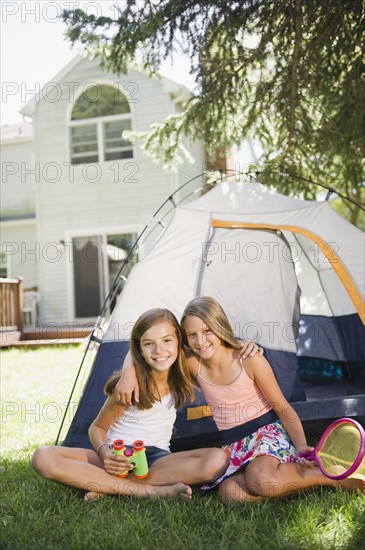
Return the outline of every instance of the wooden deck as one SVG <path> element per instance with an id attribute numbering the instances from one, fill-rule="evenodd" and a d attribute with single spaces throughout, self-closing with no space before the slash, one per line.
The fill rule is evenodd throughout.
<path id="1" fill-rule="evenodd" d="M 71 338 L 73 339 L 66 338 L 61 339 L 49 340 L 19 340 L 7 345 L 2 344 L 0 347 L 3 348 L 11 347 L 28 348 L 37 348 L 49 346 L 70 346 L 70 345 L 74 346 L 81 345 L 86 343 L 85 339 L 77 338 Z"/>
<path id="2" fill-rule="evenodd" d="M 44 326 L 46 327 L 37 327 L 34 329 L 24 329 L 20 340 L 16 333 L 15 326 L 12 330 L 5 332 L 1 330 L 0 347 L 33 347 L 31 348 L 53 345 L 53 346 L 66 345 L 75 345 L 86 344 L 89 336 L 92 331 L 90 327 L 82 327 L 66 329 L 65 328 L 56 330 L 54 327 Z"/>
<path id="3" fill-rule="evenodd" d="M 93 327 L 73 326 L 71 322 L 68 327 L 60 326 L 56 323 L 49 323 L 43 326 L 36 326 L 36 319 L 32 320 L 32 329 L 24 321 L 24 315 L 27 310 L 24 307 L 24 296 L 23 281 L 22 277 L 12 279 L 10 278 L 0 278 L 0 347 L 21 346 L 33 347 L 49 345 L 77 345 L 87 342 L 88 338 L 92 331 Z"/>

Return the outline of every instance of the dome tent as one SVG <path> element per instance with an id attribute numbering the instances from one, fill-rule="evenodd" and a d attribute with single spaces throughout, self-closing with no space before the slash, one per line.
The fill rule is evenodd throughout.
<path id="1" fill-rule="evenodd" d="M 88 427 L 103 403 L 103 385 L 111 373 L 120 367 L 128 350 L 131 327 L 143 311 L 156 307 L 170 308 L 179 319 L 187 303 L 196 296 L 211 295 L 220 302 L 228 315 L 237 338 L 254 340 L 263 347 L 284 394 L 297 410 L 305 426 L 320 420 L 326 422 L 341 416 L 364 417 L 365 393 L 359 381 L 364 379 L 365 364 L 364 249 L 364 234 L 333 211 L 328 202 L 306 201 L 281 195 L 259 183 L 240 180 L 224 180 L 196 200 L 178 205 L 170 214 L 170 224 L 158 223 L 164 230 L 144 257 L 134 265 L 118 299 L 102 337 L 94 330 L 91 340 L 98 342 L 99 348 L 75 416 L 63 444 L 71 446 L 90 446 L 87 434 Z M 216 440 L 218 432 L 201 393 L 197 390 L 197 400 L 178 411 L 173 443 L 174 448 L 187 448 L 197 442 Z"/>

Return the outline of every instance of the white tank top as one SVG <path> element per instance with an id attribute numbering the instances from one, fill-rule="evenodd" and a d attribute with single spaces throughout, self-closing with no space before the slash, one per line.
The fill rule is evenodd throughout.
<path id="1" fill-rule="evenodd" d="M 172 393 L 169 393 L 153 404 L 152 408 L 145 410 L 140 410 L 134 406 L 128 407 L 125 411 L 109 428 L 107 432 L 108 444 L 113 443 L 114 440 L 121 439 L 129 446 L 136 440 L 142 440 L 146 446 L 155 446 L 161 449 L 169 450 L 173 427 L 176 417 L 176 410 Z"/>

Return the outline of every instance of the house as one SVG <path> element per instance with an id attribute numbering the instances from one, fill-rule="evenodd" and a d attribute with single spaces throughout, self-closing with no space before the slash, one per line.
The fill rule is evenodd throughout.
<path id="1" fill-rule="evenodd" d="M 2 128 L 1 276 L 14 277 L 22 276 L 24 288 L 37 288 L 41 297 L 39 305 L 39 323 L 43 326 L 66 328 L 73 326 L 87 326 L 93 323 L 124 258 L 147 221 L 166 197 L 184 182 L 202 172 L 204 153 L 202 145 L 198 142 L 189 148 L 196 164 L 183 164 L 176 173 L 164 171 L 162 167 L 144 156 L 140 149 L 121 137 L 123 130 L 147 131 L 151 125 L 178 111 L 180 102 L 188 97 L 188 89 L 168 79 L 149 76 L 133 68 L 125 75 L 118 76 L 101 70 L 95 61 L 78 55 L 22 108 L 25 123 Z"/>

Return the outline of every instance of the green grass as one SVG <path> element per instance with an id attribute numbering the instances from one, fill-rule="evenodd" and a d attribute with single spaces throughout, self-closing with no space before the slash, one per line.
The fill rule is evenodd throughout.
<path id="1" fill-rule="evenodd" d="M 29 463 L 32 452 L 40 444 L 53 443 L 58 431 L 60 419 L 82 355 L 79 347 L 48 347 L 35 350 L 13 349 L 3 351 L 1 361 L 2 404 L 1 511 L 0 518 L 1 530 L 0 547 L 6 549 L 68 549 L 115 549 L 119 550 L 170 549 L 274 550 L 315 549 L 364 549 L 365 531 L 364 525 L 365 499 L 363 495 L 346 493 L 340 490 L 321 489 L 308 491 L 280 500 L 225 506 L 220 503 L 215 492 L 204 496 L 195 488 L 192 501 L 139 499 L 131 497 L 107 497 L 96 503 L 83 504 L 81 492 L 45 480 L 33 472 Z"/>

